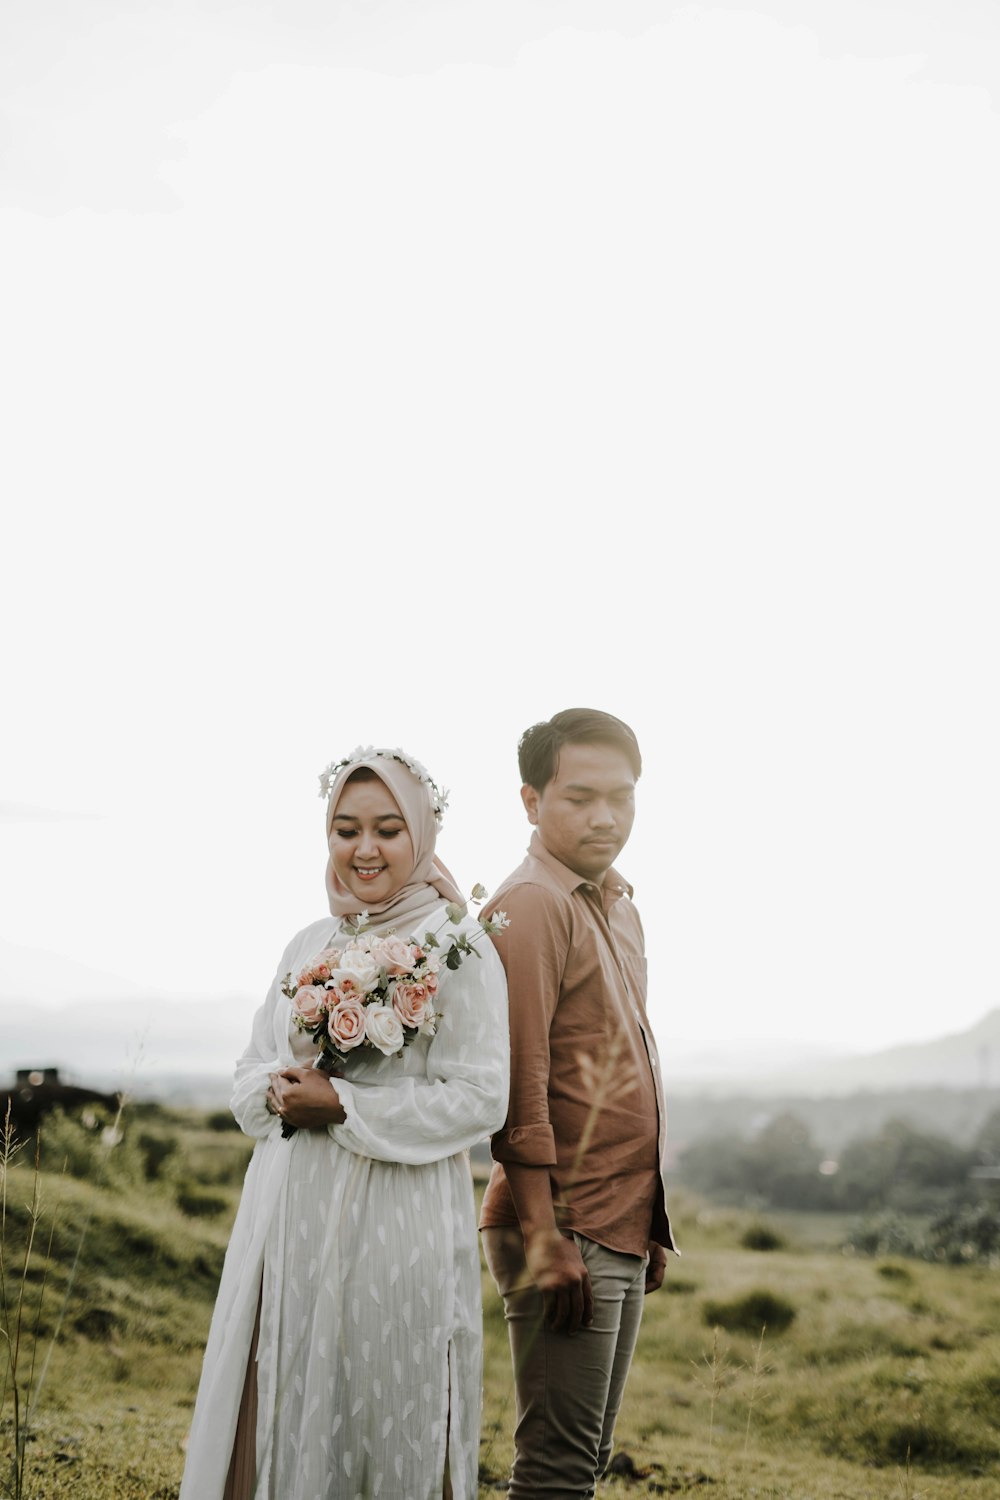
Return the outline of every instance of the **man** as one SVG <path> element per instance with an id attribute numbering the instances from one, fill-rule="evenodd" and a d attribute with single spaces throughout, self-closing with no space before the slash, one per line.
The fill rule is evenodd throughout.
<path id="1" fill-rule="evenodd" d="M 612 865 L 630 835 L 641 756 L 632 729 L 609 713 L 573 708 L 527 730 L 518 745 L 522 800 L 534 830 L 526 860 L 491 896 L 487 912 L 506 911 L 510 925 L 494 937 L 508 977 L 511 1039 L 511 1094 L 506 1126 L 492 1138 L 493 1170 L 482 1207 L 481 1226 L 486 1259 L 505 1303 L 515 1376 L 517 1420 L 510 1500 L 586 1500 L 610 1459 L 613 1432 L 639 1327 L 643 1295 L 661 1286 L 671 1237 L 662 1184 L 665 1119 L 657 1056 L 645 1012 L 645 961 L 642 928 L 628 886 Z"/>

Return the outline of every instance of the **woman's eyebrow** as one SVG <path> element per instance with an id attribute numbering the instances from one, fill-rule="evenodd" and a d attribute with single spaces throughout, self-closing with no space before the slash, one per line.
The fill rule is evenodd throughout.
<path id="1" fill-rule="evenodd" d="M 382 822 L 393 820 L 405 822 L 401 814 L 396 813 L 392 814 L 386 814 L 376 815 L 375 822 Z M 337 821 L 358 822 L 359 820 L 356 816 L 343 814 L 334 814 L 333 821 Z"/>

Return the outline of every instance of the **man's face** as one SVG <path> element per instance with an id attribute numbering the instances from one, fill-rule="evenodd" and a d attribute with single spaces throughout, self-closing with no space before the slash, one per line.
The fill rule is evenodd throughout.
<path id="1" fill-rule="evenodd" d="M 571 743 L 562 747 L 554 776 L 541 792 L 526 784 L 520 792 L 531 823 L 537 828 L 544 847 L 557 859 L 583 878 L 599 883 L 627 841 L 634 818 L 635 778 L 627 756 L 615 747 L 599 743 Z"/>

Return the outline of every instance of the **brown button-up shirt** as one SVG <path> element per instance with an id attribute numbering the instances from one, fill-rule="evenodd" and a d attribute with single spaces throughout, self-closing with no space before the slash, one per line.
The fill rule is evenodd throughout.
<path id="1" fill-rule="evenodd" d="M 650 1239 L 674 1250 L 661 1181 L 667 1124 L 656 1049 L 646 1015 L 646 966 L 642 928 L 628 885 L 612 868 L 600 888 L 572 871 L 547 852 L 536 831 L 524 863 L 496 890 L 486 912 L 506 911 L 511 926 L 493 938 L 507 972 L 511 1042 L 511 1086 L 507 1124 L 490 1141 L 495 1163 L 483 1202 L 481 1228 L 518 1224 L 503 1162 L 548 1167 L 557 1222 L 615 1251 L 644 1255 Z"/>

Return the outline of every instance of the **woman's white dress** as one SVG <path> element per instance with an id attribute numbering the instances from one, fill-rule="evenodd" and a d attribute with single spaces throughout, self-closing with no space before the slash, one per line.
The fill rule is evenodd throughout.
<path id="1" fill-rule="evenodd" d="M 259 1300 L 257 1463 L 256 1500 L 433 1500 L 441 1495 L 446 1451 L 455 1500 L 469 1500 L 476 1492 L 481 1386 L 480 1268 L 468 1149 L 503 1124 L 507 1106 L 508 1048 L 505 974 L 491 942 L 482 939 L 457 971 L 440 970 L 438 1034 L 417 1039 L 392 1058 L 359 1048 L 335 1082 L 347 1116 L 345 1123 L 284 1138 L 264 1102 L 270 1072 L 314 1058 L 316 1045 L 295 1030 L 280 981 L 337 941 L 341 923 L 331 917 L 300 932 L 286 950 L 237 1071 L 232 1107 L 241 1129 L 257 1138 L 225 1262 L 202 1371 L 179 1500 L 222 1500 Z M 417 938 L 446 922 L 443 906 L 413 930 Z M 479 926 L 469 918 L 460 927 L 471 933 Z"/>

